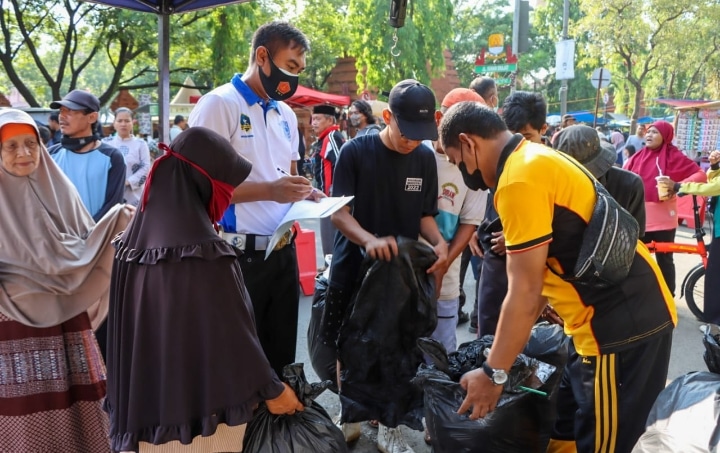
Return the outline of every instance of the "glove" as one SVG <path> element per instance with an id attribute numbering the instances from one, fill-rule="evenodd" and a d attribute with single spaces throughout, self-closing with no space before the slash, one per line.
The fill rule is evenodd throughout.
<path id="1" fill-rule="evenodd" d="M 270 413 L 277 415 L 287 414 L 288 415 L 292 415 L 297 411 L 303 411 L 304 407 L 297 397 L 293 390 L 289 386 L 287 383 L 283 383 L 284 389 L 282 393 L 277 397 L 270 400 L 266 400 L 266 404 Z"/>

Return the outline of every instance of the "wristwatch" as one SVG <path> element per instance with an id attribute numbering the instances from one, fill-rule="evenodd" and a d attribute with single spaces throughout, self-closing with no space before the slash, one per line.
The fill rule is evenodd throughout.
<path id="1" fill-rule="evenodd" d="M 495 385 L 504 385 L 508 380 L 508 376 L 507 372 L 501 369 L 492 369 L 486 360 L 482 365 L 482 368 L 484 372 L 491 380 Z"/>

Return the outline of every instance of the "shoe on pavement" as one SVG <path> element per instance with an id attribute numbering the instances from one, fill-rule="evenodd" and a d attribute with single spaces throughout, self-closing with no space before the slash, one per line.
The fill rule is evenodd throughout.
<path id="1" fill-rule="evenodd" d="M 477 324 L 474 324 L 471 322 L 469 327 L 468 328 L 469 333 L 473 334 L 477 334 L 478 332 L 478 328 Z"/>
<path id="2" fill-rule="evenodd" d="M 385 453 L 414 453 L 414 450 L 407 444 L 401 431 L 399 428 L 389 428 L 381 424 L 378 426 L 378 440 L 377 447 L 380 452 Z"/>
<path id="3" fill-rule="evenodd" d="M 350 443 L 358 440 L 361 434 L 361 423 L 340 423 L 340 416 L 336 416 L 333 420 L 334 424 L 341 430 L 344 436 L 346 443 Z"/>
<path id="4" fill-rule="evenodd" d="M 460 311 L 458 314 L 458 318 L 457 325 L 461 325 L 468 322 L 470 319 L 470 318 L 469 314 L 463 311 Z"/>

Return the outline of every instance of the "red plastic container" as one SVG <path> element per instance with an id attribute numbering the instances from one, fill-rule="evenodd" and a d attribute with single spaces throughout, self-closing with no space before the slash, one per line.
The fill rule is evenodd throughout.
<path id="1" fill-rule="evenodd" d="M 295 228 L 298 233 L 295 240 L 300 281 L 301 290 L 306 297 L 314 293 L 315 278 L 317 271 L 315 236 L 315 232 L 310 229 L 302 229 L 296 222 Z"/>

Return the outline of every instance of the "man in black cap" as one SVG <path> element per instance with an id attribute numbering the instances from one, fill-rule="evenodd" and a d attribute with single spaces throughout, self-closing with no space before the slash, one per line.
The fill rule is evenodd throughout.
<path id="1" fill-rule="evenodd" d="M 332 215 L 332 221 L 339 231 L 335 241 L 321 340 L 328 344 L 335 344 L 345 310 L 355 291 L 364 251 L 370 258 L 389 261 L 399 252 L 395 237 L 417 238 L 421 235 L 432 245 L 438 258 L 427 272 L 435 272 L 436 279 L 441 279 L 447 268 L 447 245 L 439 231 L 434 217 L 437 213 L 437 170 L 433 151 L 422 144 L 422 140 L 437 140 L 437 128 L 435 122 L 436 101 L 431 89 L 415 80 L 405 80 L 395 85 L 389 94 L 389 109 L 383 110 L 382 115 L 387 126 L 380 134 L 367 135 L 348 141 L 343 147 L 336 165 L 332 192 L 334 196 L 354 196 L 350 206 L 345 206 Z M 390 428 L 380 425 L 378 435 L 378 447 L 381 451 L 396 453 L 412 453 L 398 428 Z M 356 438 L 360 435 L 359 425 L 347 423 L 343 428 L 347 441 Z"/>
<path id="2" fill-rule="evenodd" d="M 62 134 L 61 142 L 49 149 L 51 156 L 73 183 L 77 189 L 84 204 L 96 222 L 114 205 L 123 202 L 126 166 L 122 152 L 101 141 L 93 132 L 97 122 L 100 103 L 97 97 L 85 91 L 72 90 L 62 100 L 51 102 L 50 108 L 59 110 L 59 121 Z"/>
<path id="3" fill-rule="evenodd" d="M 94 132 L 97 123 L 100 103 L 97 97 L 85 91 L 72 90 L 62 100 L 51 102 L 50 108 L 59 110 L 59 121 L 62 134 L 61 142 L 51 147 L 48 151 L 53 159 L 68 177 L 78 191 L 83 203 L 96 222 L 100 220 L 113 205 L 124 202 L 124 190 L 126 178 L 126 166 L 123 154 L 115 148 L 100 140 Z M 95 332 L 102 355 L 106 358 L 106 320 Z"/>
<path id="4" fill-rule="evenodd" d="M 334 169 L 342 146 L 345 141 L 336 122 L 336 108 L 330 105 L 319 105 L 314 107 L 311 119 L 311 125 L 317 139 L 311 146 L 313 174 L 318 188 L 330 197 L 332 186 Z M 321 241 L 324 254 L 332 254 L 333 238 L 336 231 L 328 216 L 321 220 Z"/>

